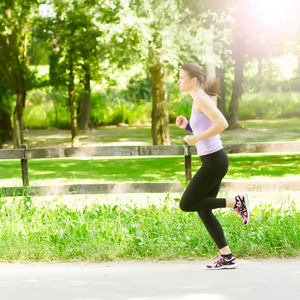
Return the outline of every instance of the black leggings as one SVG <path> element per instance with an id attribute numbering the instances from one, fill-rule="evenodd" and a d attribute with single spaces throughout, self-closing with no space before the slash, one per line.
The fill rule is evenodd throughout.
<path id="1" fill-rule="evenodd" d="M 223 230 L 219 222 L 212 212 L 212 209 L 226 207 L 226 198 L 216 198 L 223 178 L 227 173 L 229 162 L 227 155 L 224 149 L 222 149 L 214 153 L 202 156 L 200 156 L 202 162 L 202 166 L 194 176 L 185 191 L 182 197 L 179 205 L 182 210 L 188 212 L 196 211 L 199 215 L 211 236 L 219 248 L 220 249 L 228 245 L 225 239 Z"/>

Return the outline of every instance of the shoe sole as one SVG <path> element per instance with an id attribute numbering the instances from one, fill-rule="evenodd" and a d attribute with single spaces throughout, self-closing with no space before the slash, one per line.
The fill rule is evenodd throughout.
<path id="1" fill-rule="evenodd" d="M 237 262 L 236 264 L 229 265 L 225 265 L 220 267 L 214 268 L 210 268 L 206 267 L 207 270 L 215 270 L 230 269 L 234 269 L 238 267 L 238 266 Z"/>
<path id="2" fill-rule="evenodd" d="M 249 206 L 249 202 L 247 193 L 244 193 L 243 197 L 244 195 L 244 197 L 246 208 L 247 214 L 248 216 L 247 223 L 243 224 L 245 225 L 248 225 L 250 220 L 250 215 Z"/>

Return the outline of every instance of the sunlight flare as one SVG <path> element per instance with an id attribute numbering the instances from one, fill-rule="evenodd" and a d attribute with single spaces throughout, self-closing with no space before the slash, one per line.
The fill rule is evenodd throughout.
<path id="1" fill-rule="evenodd" d="M 286 1 L 280 0 L 252 0 L 253 9 L 256 16 L 266 25 L 274 26 L 277 25 L 284 25 L 296 18 L 300 5 L 298 0 L 284 0 Z"/>

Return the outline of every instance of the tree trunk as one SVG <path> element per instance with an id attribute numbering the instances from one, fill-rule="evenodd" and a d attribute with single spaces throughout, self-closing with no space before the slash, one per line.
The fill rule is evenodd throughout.
<path id="1" fill-rule="evenodd" d="M 240 127 L 238 120 L 239 105 L 241 100 L 243 85 L 243 79 L 244 61 L 245 57 L 244 50 L 244 38 L 237 38 L 235 45 L 233 49 L 233 56 L 235 60 L 234 73 L 234 80 L 233 84 L 232 95 L 229 110 L 229 117 L 228 121 L 229 125 L 229 129 L 235 129 Z"/>
<path id="2" fill-rule="evenodd" d="M 84 81 L 84 91 L 79 103 L 78 116 L 78 124 L 80 129 L 82 129 L 86 130 L 91 127 L 90 126 L 90 120 L 91 100 L 91 89 L 90 82 L 91 78 L 90 67 L 88 62 L 84 62 L 86 63 L 82 66 L 85 72 Z"/>
<path id="3" fill-rule="evenodd" d="M 149 69 L 151 77 L 152 93 L 153 102 L 152 115 L 152 131 L 153 145 L 170 145 L 169 128 L 169 120 L 167 104 L 167 98 L 166 77 L 162 52 L 162 35 L 157 31 L 152 35 L 153 39 L 149 46 Z"/>
<path id="4" fill-rule="evenodd" d="M 52 52 L 49 57 L 49 69 L 50 85 L 52 86 L 56 86 L 57 82 L 57 75 L 58 71 L 57 71 L 60 55 L 58 50 L 53 46 L 53 48 Z"/>
<path id="5" fill-rule="evenodd" d="M 0 137 L 1 141 L 5 143 L 5 142 L 10 141 L 12 140 L 12 136 L 13 132 L 12 127 L 10 116 L 8 113 L 4 112 L 0 112 Z M 0 148 L 2 148 L 1 146 Z"/>
<path id="6" fill-rule="evenodd" d="M 228 117 L 226 109 L 226 95 L 225 76 L 225 69 L 223 68 L 216 68 L 217 78 L 219 78 L 219 96 L 220 96 L 217 101 L 217 106 L 218 108 L 222 113 L 227 120 L 228 118 Z"/>
<path id="7" fill-rule="evenodd" d="M 71 121 L 71 125 L 72 143 L 72 147 L 77 147 L 79 144 L 78 130 L 77 119 L 77 111 L 75 93 L 75 82 L 74 84 L 75 76 L 75 64 L 73 61 L 73 53 L 74 49 L 73 48 L 69 51 L 71 51 L 71 60 L 70 64 L 69 81 L 69 87 L 68 85 L 69 91 L 70 109 Z"/>
<path id="8" fill-rule="evenodd" d="M 24 143 L 23 130 L 23 117 L 25 102 L 26 95 L 26 91 L 22 91 L 24 92 L 18 92 L 17 95 L 17 99 L 15 108 L 14 113 L 14 125 L 13 134 L 14 148 L 18 149 L 19 147 L 20 149 L 20 145 Z"/>

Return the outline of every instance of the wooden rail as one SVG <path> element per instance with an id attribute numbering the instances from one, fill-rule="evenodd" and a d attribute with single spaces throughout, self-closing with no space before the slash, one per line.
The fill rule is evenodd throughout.
<path id="1" fill-rule="evenodd" d="M 71 194 L 69 193 L 84 194 L 133 193 L 152 193 L 175 192 L 182 191 L 183 187 L 180 183 L 111 183 L 97 184 L 49 186 L 31 187 L 29 184 L 29 175 L 28 160 L 33 159 L 76 157 L 86 157 L 141 156 L 184 156 L 185 160 L 185 170 L 186 180 L 190 180 L 192 176 L 192 170 L 191 155 L 197 155 L 195 146 L 182 145 L 166 146 L 109 146 L 62 148 L 45 148 L 27 149 L 27 145 L 22 145 L 20 149 L 8 149 L 0 150 L 0 160 L 11 159 L 21 159 L 21 165 L 23 187 L 9 187 L 0 188 L 3 195 L 17 195 L 28 194 L 44 196 L 48 195 Z M 225 144 L 224 147 L 227 153 L 300 153 L 300 142 L 274 142 L 270 143 Z M 300 190 L 300 185 L 292 182 L 276 182 L 277 189 Z M 251 182 L 248 188 L 252 190 L 259 191 L 263 189 L 268 190 L 266 183 L 256 182 Z M 237 182 L 223 182 L 221 189 L 234 190 L 240 187 Z M 274 189 L 272 183 L 270 188 Z"/>

